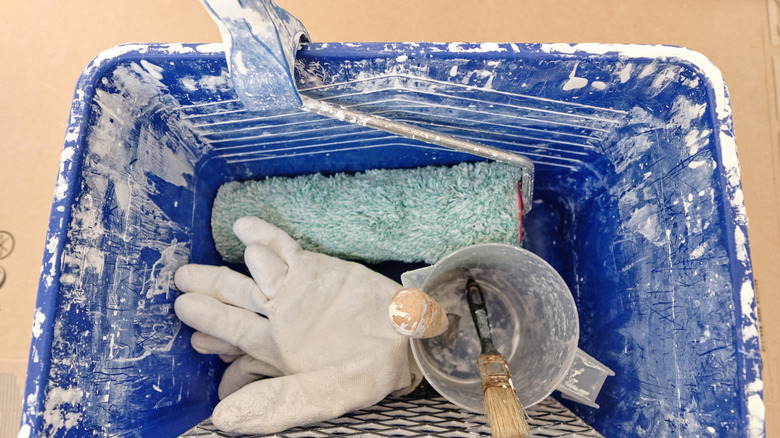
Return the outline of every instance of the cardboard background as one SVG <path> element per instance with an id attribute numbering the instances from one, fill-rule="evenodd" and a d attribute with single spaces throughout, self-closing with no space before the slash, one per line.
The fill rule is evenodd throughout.
<path id="1" fill-rule="evenodd" d="M 749 225 L 749 237 L 762 321 L 762 348 L 768 437 L 780 432 L 780 384 L 776 376 L 780 368 L 780 332 L 774 316 L 780 308 L 778 289 L 780 262 L 780 122 L 774 66 L 780 67 L 780 32 L 776 0 L 652 0 L 594 0 L 586 2 L 574 0 L 484 0 L 479 2 L 462 0 L 328 0 L 278 0 L 279 4 L 301 19 L 315 41 L 563 42 L 634 43 L 679 45 L 701 52 L 721 69 L 730 89 Z M 15 237 L 11 254 L 0 253 L 0 383 L 0 433 L 0 437 L 16 436 L 19 408 L 2 397 L 4 387 L 16 390 L 21 400 L 44 239 L 73 90 L 82 68 L 102 50 L 126 42 L 219 42 L 219 32 L 199 2 L 179 0 L 135 0 L 131 2 L 109 2 L 94 0 L 55 1 L 46 0 L 38 2 L 3 2 L 5 22 L 0 27 L 0 180 L 0 228 Z"/>

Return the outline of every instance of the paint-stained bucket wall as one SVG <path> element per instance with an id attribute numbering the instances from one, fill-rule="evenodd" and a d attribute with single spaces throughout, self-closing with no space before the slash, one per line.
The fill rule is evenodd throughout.
<path id="1" fill-rule="evenodd" d="M 679 48 L 650 46 L 478 44 L 322 44 L 310 44 L 298 53 L 296 80 L 300 93 L 528 155 L 536 165 L 534 207 L 524 220 L 525 246 L 555 267 L 571 289 L 580 314 L 580 347 L 616 373 L 605 382 L 596 409 L 571 404 L 576 413 L 606 436 L 761 436 L 764 426 L 758 337 L 744 207 L 728 97 L 720 72 L 699 54 Z M 222 264 L 210 235 L 210 210 L 217 187 L 230 180 L 455 163 L 476 158 L 296 110 L 279 113 L 247 112 L 234 95 L 220 45 L 129 45 L 103 52 L 87 69 L 77 85 L 52 212 L 38 298 L 23 416 L 22 436 L 80 436 L 90 433 L 124 436 L 176 436 L 208 416 L 217 401 L 216 386 L 224 365 L 191 350 L 188 330 L 173 314 L 173 271 L 186 262 Z"/>

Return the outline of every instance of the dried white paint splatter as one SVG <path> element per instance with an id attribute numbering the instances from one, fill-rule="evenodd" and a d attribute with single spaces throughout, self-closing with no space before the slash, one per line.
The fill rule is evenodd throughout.
<path id="1" fill-rule="evenodd" d="M 574 65 L 574 67 L 569 76 L 568 82 L 564 83 L 562 88 L 564 91 L 568 91 L 582 88 L 588 85 L 589 81 L 585 78 L 576 76 L 576 72 L 579 65 L 579 63 Z"/>
<path id="2" fill-rule="evenodd" d="M 34 338 L 38 338 L 42 335 L 43 331 L 42 326 L 46 319 L 46 315 L 43 313 L 42 308 L 38 307 L 40 308 L 36 308 L 34 318 L 32 333 Z"/>
<path id="3" fill-rule="evenodd" d="M 42 416 L 48 436 L 54 436 L 62 429 L 68 430 L 77 425 L 81 418 L 82 414 L 78 410 L 78 406 L 81 402 L 84 396 L 84 392 L 78 388 L 73 388 L 65 389 L 57 387 L 49 389 Z"/>

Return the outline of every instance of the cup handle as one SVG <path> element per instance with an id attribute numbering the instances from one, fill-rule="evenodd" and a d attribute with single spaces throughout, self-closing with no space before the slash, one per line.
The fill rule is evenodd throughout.
<path id="1" fill-rule="evenodd" d="M 565 377 L 555 388 L 560 391 L 563 397 L 595 408 L 599 407 L 595 400 L 599 393 L 604 382 L 608 376 L 615 376 L 614 372 L 586 353 L 578 348 L 576 351 L 574 360 L 571 367 Z"/>
<path id="2" fill-rule="evenodd" d="M 406 288 L 412 288 L 422 290 L 422 286 L 424 282 L 430 274 L 430 272 L 433 268 L 433 266 L 429 266 L 422 268 L 418 269 L 404 272 L 401 276 L 401 281 L 402 285 Z"/>

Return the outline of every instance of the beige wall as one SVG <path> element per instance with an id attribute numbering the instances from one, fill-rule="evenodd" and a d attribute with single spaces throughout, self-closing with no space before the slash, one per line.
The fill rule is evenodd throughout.
<path id="1" fill-rule="evenodd" d="M 303 21 L 315 41 L 460 41 L 648 43 L 684 46 L 703 53 L 722 70 L 731 94 L 748 215 L 751 248 L 762 316 L 763 349 L 768 437 L 780 432 L 779 332 L 774 316 L 780 309 L 778 290 L 780 259 L 780 122 L 775 95 L 773 56 L 780 56 L 776 22 L 772 23 L 774 0 L 592 0 L 479 0 L 371 0 L 278 0 L 280 4 Z M 81 69 L 99 52 L 114 45 L 131 42 L 215 42 L 221 38 L 199 2 L 179 0 L 138 0 L 122 2 L 80 0 L 5 3 L 2 8 L 5 21 L 0 28 L 0 192 L 0 229 L 13 233 L 16 243 L 13 253 L 0 261 L 7 279 L 0 289 L 0 375 L 14 375 L 22 390 L 36 290 L 47 222 L 72 93 Z"/>

